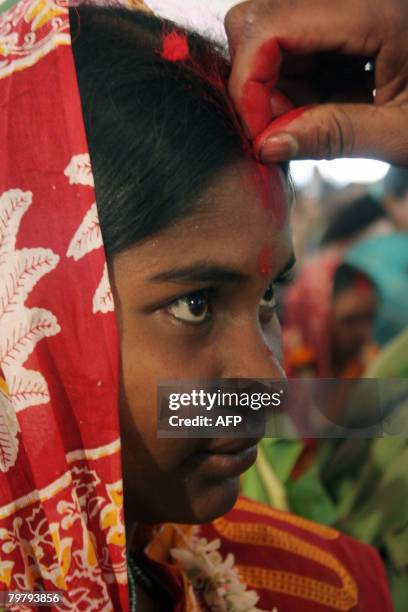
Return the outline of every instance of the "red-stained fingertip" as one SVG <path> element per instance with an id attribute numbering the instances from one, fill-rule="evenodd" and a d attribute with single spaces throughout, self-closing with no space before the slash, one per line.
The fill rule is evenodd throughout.
<path id="1" fill-rule="evenodd" d="M 262 146 L 258 154 L 259 159 L 264 163 L 275 163 L 281 161 L 288 160 L 296 158 L 299 150 L 299 144 L 295 137 L 287 133 L 281 133 L 274 136 L 272 136 L 267 139 Z"/>
<path id="2" fill-rule="evenodd" d="M 267 163 L 294 158 L 296 157 L 299 149 L 299 145 L 295 135 L 287 130 L 287 127 L 302 116 L 305 112 L 311 109 L 315 105 L 307 105 L 292 110 L 277 118 L 255 138 L 253 147 L 256 158 Z"/>

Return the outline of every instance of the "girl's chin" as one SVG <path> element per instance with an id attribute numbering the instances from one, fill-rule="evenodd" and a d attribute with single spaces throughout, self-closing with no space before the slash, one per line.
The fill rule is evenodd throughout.
<path id="1" fill-rule="evenodd" d="M 230 511 L 235 504 L 239 493 L 239 488 L 240 484 L 238 475 L 221 481 L 208 483 L 199 493 L 195 495 L 191 502 L 191 505 L 186 507 L 180 515 L 179 523 L 202 524 L 210 522 Z M 184 519 L 180 516 L 184 514 Z"/>
<path id="2" fill-rule="evenodd" d="M 145 504 L 137 504 L 137 517 L 136 522 L 151 523 L 205 524 L 212 521 L 228 512 L 235 504 L 239 493 L 240 483 L 239 475 L 229 478 L 213 480 L 195 477 L 184 483 L 182 490 L 174 482 L 173 495 L 169 493 L 163 494 L 158 508 L 157 498 L 149 503 L 145 498 Z"/>

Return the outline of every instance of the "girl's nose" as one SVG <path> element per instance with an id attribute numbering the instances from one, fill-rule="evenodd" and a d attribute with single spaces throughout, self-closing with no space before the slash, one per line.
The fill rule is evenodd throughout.
<path id="1" fill-rule="evenodd" d="M 222 359 L 223 367 L 222 378 L 278 379 L 286 378 L 281 362 L 281 355 L 280 334 L 277 334 L 272 341 L 267 344 L 266 339 L 261 330 L 256 326 L 250 326 L 242 327 L 236 327 L 229 337 L 227 342 L 224 341 L 222 347 Z"/>

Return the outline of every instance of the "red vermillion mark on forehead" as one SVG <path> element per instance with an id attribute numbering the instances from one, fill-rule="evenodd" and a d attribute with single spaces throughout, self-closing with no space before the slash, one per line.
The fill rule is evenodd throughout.
<path id="1" fill-rule="evenodd" d="M 273 269 L 272 260 L 273 251 L 271 247 L 265 247 L 259 252 L 257 261 L 258 263 L 258 271 L 261 276 L 270 277 L 272 274 Z"/>
<path id="2" fill-rule="evenodd" d="M 285 192 L 284 186 L 278 166 L 267 166 L 257 162 L 254 174 L 254 180 L 256 184 L 260 200 L 261 206 L 268 216 L 270 221 L 275 223 L 278 230 L 282 229 L 285 222 L 287 210 L 287 196 Z"/>
<path id="3" fill-rule="evenodd" d="M 186 60 L 189 56 L 189 49 L 187 36 L 178 32 L 174 29 L 172 32 L 164 36 L 163 41 L 163 46 L 161 54 L 162 58 L 173 62 Z"/>

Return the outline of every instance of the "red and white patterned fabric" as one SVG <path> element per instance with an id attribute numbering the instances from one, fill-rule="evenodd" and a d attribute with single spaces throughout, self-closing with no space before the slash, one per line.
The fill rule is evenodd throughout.
<path id="1" fill-rule="evenodd" d="M 57 610 L 128 610 L 128 597 L 117 398 L 118 354 L 117 330 L 95 200 L 95 195 L 70 40 L 68 9 L 51 0 L 22 0 L 0 12 L 0 416 L 0 590 L 61 590 L 67 593 Z M 20 604 L 18 610 L 34 610 Z"/>

